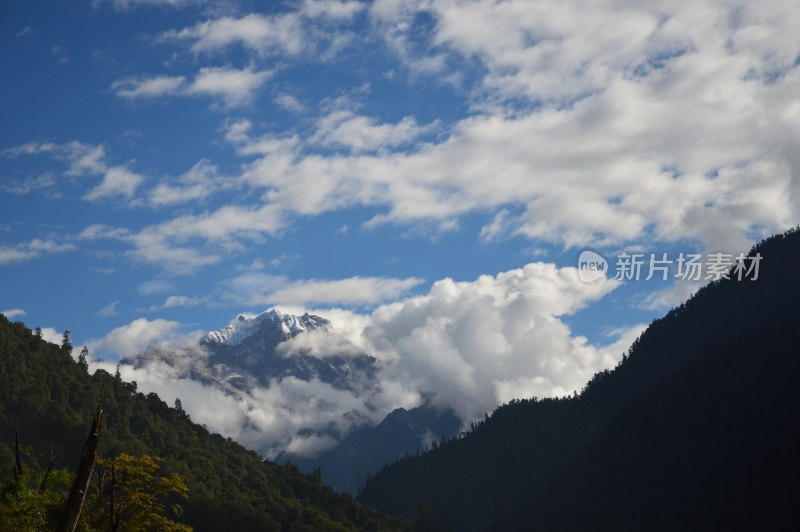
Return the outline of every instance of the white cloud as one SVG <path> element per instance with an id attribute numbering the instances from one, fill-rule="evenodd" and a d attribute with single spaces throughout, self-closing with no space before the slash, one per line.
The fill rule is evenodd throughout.
<path id="1" fill-rule="evenodd" d="M 104 318 L 118 315 L 118 308 L 121 302 L 117 300 L 110 303 L 98 311 L 98 316 Z"/>
<path id="2" fill-rule="evenodd" d="M 75 245 L 71 243 L 59 243 L 53 240 L 32 239 L 30 242 L 18 244 L 12 247 L 0 245 L 0 266 L 17 262 L 21 262 L 31 260 L 45 254 L 52 254 L 70 251 L 77 249 Z"/>
<path id="3" fill-rule="evenodd" d="M 137 292 L 142 295 L 150 295 L 164 293 L 173 290 L 174 286 L 170 282 L 160 279 L 152 280 L 140 283 L 137 287 Z"/>
<path id="4" fill-rule="evenodd" d="M 194 95 L 198 94 L 219 97 L 229 106 L 241 105 L 252 100 L 255 93 L 272 74 L 268 71 L 254 71 L 250 68 L 242 69 L 241 70 L 229 67 L 204 67 L 199 70 L 193 81 L 185 90 L 187 94 Z"/>
<path id="5" fill-rule="evenodd" d="M 356 277 L 338 280 L 304 280 L 295 282 L 284 288 L 280 288 L 267 296 L 270 303 L 297 305 L 369 305 L 395 299 L 422 283 L 422 279 L 414 277 L 404 279 L 373 277 Z"/>
<path id="6" fill-rule="evenodd" d="M 162 38 L 168 40 L 182 40 L 191 42 L 191 50 L 198 54 L 218 51 L 237 43 L 259 54 L 299 54 L 305 47 L 301 22 L 298 15 L 290 12 L 270 17 L 258 14 L 250 14 L 240 18 L 224 17 L 206 21 L 185 29 L 166 32 Z"/>
<path id="7" fill-rule="evenodd" d="M 290 281 L 284 276 L 271 275 L 256 271 L 250 271 L 223 282 L 219 287 L 223 298 L 235 304 L 251 306 L 289 305 L 299 307 L 311 305 L 334 305 L 349 306 L 372 305 L 396 299 L 422 283 L 422 279 L 412 277 L 403 279 L 375 277 L 361 277 L 357 276 L 344 279 L 332 280 L 311 279 Z"/>
<path id="8" fill-rule="evenodd" d="M 290 94 L 284 94 L 286 93 L 277 95 L 274 100 L 276 104 L 285 109 L 289 111 L 296 112 L 301 112 L 306 109 L 305 105 L 294 96 Z"/>
<path id="9" fill-rule="evenodd" d="M 219 191 L 234 185 L 231 181 L 220 174 L 218 168 L 207 160 L 203 159 L 197 163 L 190 169 L 175 180 L 175 184 L 163 182 L 152 189 L 149 194 L 149 203 L 154 206 L 166 206 L 204 199 Z"/>
<path id="10" fill-rule="evenodd" d="M 22 317 L 27 315 L 26 311 L 20 308 L 10 308 L 12 309 L 3 310 L 0 314 L 4 314 L 7 319 L 12 319 L 18 317 Z"/>
<path id="11" fill-rule="evenodd" d="M 488 243 L 497 239 L 509 231 L 510 226 L 513 224 L 512 218 L 508 210 L 504 209 L 500 209 L 492 218 L 490 222 L 482 227 L 479 233 L 480 240 L 484 243 Z"/>
<path id="12" fill-rule="evenodd" d="M 150 346 L 163 346 L 167 348 L 171 348 L 177 345 L 184 345 L 197 342 L 202 334 L 201 332 L 181 333 L 181 323 L 160 319 L 150 320 L 139 318 L 126 325 L 115 328 L 101 339 L 87 341 L 86 345 L 94 355 L 110 355 L 122 358 L 129 357 L 142 353 Z"/>
<path id="13" fill-rule="evenodd" d="M 668 310 L 681 304 L 689 299 L 698 290 L 702 287 L 705 281 L 677 281 L 666 288 L 648 293 L 644 298 L 641 304 L 641 308 L 654 311 L 661 311 Z"/>
<path id="14" fill-rule="evenodd" d="M 383 148 L 394 148 L 406 145 L 435 128 L 438 122 L 420 126 L 413 117 L 407 116 L 395 124 L 379 124 L 372 118 L 358 115 L 346 110 L 337 110 L 319 119 L 316 125 L 316 129 L 310 140 L 311 144 L 318 144 L 325 147 L 342 147 L 347 148 L 354 152 L 372 151 Z"/>
<path id="15" fill-rule="evenodd" d="M 57 345 L 61 345 L 63 338 L 63 332 L 60 332 L 54 328 L 48 327 L 41 328 L 42 334 L 42 338 L 46 341 Z"/>
<path id="16" fill-rule="evenodd" d="M 32 33 L 33 29 L 31 25 L 26 25 L 26 26 L 16 33 L 15 36 L 18 38 L 23 37 L 31 33 Z"/>
<path id="17" fill-rule="evenodd" d="M 111 4 L 115 10 L 126 10 L 141 7 L 159 7 L 182 8 L 191 5 L 202 4 L 207 2 L 207 0 L 93 0 L 93 6 L 97 7 L 103 4 Z"/>
<path id="18" fill-rule="evenodd" d="M 222 255 L 277 234 L 294 214 L 309 216 L 359 206 L 383 210 L 364 225 L 391 223 L 455 228 L 461 215 L 478 212 L 492 217 L 479 237 L 485 241 L 515 234 L 568 247 L 626 245 L 647 241 L 698 240 L 706 249 L 745 250 L 753 238 L 795 225 L 800 218 L 800 96 L 800 70 L 794 66 L 800 39 L 794 29 L 800 15 L 781 2 L 766 2 L 731 11 L 727 4 L 707 1 L 680 7 L 667 3 L 597 2 L 589 8 L 578 2 L 479 1 L 467 3 L 384 1 L 371 4 L 369 21 L 403 59 L 426 64 L 440 76 L 459 75 L 466 65 L 473 80 L 463 79 L 471 113 L 432 139 L 421 136 L 431 128 L 412 117 L 393 123 L 340 110 L 321 116 L 311 131 L 255 136 L 248 120 L 230 123 L 224 136 L 246 160 L 238 184 L 261 198 L 259 203 L 184 215 L 129 236 L 133 256 L 150 262 L 178 264 L 185 271 L 221 260 Z M 317 4 L 309 3 L 288 14 L 217 18 L 166 35 L 187 42 L 196 53 L 219 51 L 238 43 L 254 54 L 300 54 L 305 48 L 304 32 L 286 32 L 284 28 L 304 25 Z M 254 66 L 227 80 L 228 67 L 207 70 L 182 89 L 215 96 L 231 105 L 251 99 Z M 162 189 L 196 198 L 200 188 Z M 345 148 L 330 155 L 319 148 Z M 211 237 L 222 234 L 221 245 Z"/>
<path id="19" fill-rule="evenodd" d="M 27 194 L 33 191 L 45 191 L 45 193 L 51 192 L 57 183 L 55 175 L 51 172 L 46 172 L 39 175 L 30 176 L 21 181 L 7 185 L 0 185 L 2 189 L 9 193 L 22 195 Z"/>
<path id="20" fill-rule="evenodd" d="M 186 78 L 183 76 L 157 76 L 150 78 L 131 78 L 124 80 L 118 80 L 112 83 L 111 88 L 118 96 L 128 99 L 147 98 L 159 97 L 178 93 L 180 89 L 184 86 Z"/>
<path id="21" fill-rule="evenodd" d="M 643 326 L 639 325 L 614 332 L 608 345 L 592 346 L 585 338 L 573 336 L 561 318 L 604 296 L 617 286 L 617 282 L 581 283 L 574 268 L 556 268 L 553 264 L 533 263 L 522 268 L 467 282 L 437 281 L 426 294 L 383 305 L 367 316 L 336 308 L 318 312 L 332 321 L 331 332 L 301 335 L 281 346 L 284 355 L 299 349 L 317 356 L 371 354 L 380 360 L 377 381 L 354 382 L 357 391 L 339 390 L 316 380 L 304 381 L 292 377 L 274 380 L 267 386 L 240 390 L 233 388 L 207 387 L 181 376 L 205 357 L 197 345 L 199 335 L 181 336 L 177 322 L 139 320 L 113 330 L 107 337 L 90 343 L 91 349 L 128 357 L 156 344 L 172 360 L 171 364 L 145 357 L 122 369 L 123 378 L 136 380 L 143 392 L 156 391 L 168 402 L 179 396 L 192 418 L 270 456 L 287 449 L 310 455 L 336 443 L 336 437 L 363 423 L 376 423 L 395 407 L 412 408 L 432 393 L 435 405 L 452 408 L 467 423 L 513 397 L 565 395 L 581 387 L 596 371 L 614 366 Z M 300 313 L 303 309 L 288 307 L 283 310 Z"/>
<path id="22" fill-rule="evenodd" d="M 534 392 L 541 396 L 564 395 L 578 389 L 597 371 L 611 366 L 619 360 L 621 353 L 609 353 L 589 344 L 585 338 L 572 336 L 569 327 L 559 318 L 570 314 L 605 295 L 617 286 L 617 282 L 605 280 L 599 284 L 587 284 L 580 281 L 574 268 L 556 268 L 553 264 L 533 263 L 522 268 L 491 276 L 483 276 L 473 282 L 457 282 L 447 279 L 435 283 L 428 294 L 378 308 L 372 315 L 364 336 L 373 350 L 396 362 L 387 369 L 386 377 L 414 387 L 421 393 L 434 393 L 434 404 L 452 408 L 464 422 L 476 419 L 510 396 L 519 397 Z"/>
<path id="23" fill-rule="evenodd" d="M 59 42 L 54 45 L 51 50 L 51 54 L 55 57 L 59 64 L 66 65 L 70 63 L 70 58 L 64 46 L 63 42 Z"/>
<path id="24" fill-rule="evenodd" d="M 196 296 L 192 297 L 179 295 L 172 295 L 167 297 L 163 304 L 157 306 L 153 306 L 148 309 L 151 311 L 173 308 L 184 307 L 193 307 L 201 304 L 205 299 Z"/>
<path id="25" fill-rule="evenodd" d="M 144 178 L 140 175 L 130 171 L 125 167 L 119 166 L 115 166 L 107 169 L 104 174 L 101 183 L 86 193 L 83 197 L 90 201 L 97 201 L 106 198 L 120 196 L 127 198 L 131 198 L 135 193 Z"/>
<path id="26" fill-rule="evenodd" d="M 123 228 L 115 228 L 97 224 L 86 227 L 80 234 L 80 238 L 89 240 L 112 239 L 130 243 L 133 248 L 126 254 L 136 260 L 161 265 L 172 274 L 187 274 L 201 267 L 219 262 L 223 255 L 243 249 L 243 241 L 263 242 L 263 234 L 274 234 L 282 228 L 281 210 L 275 206 L 249 207 L 228 205 L 211 212 L 183 215 L 165 222 L 148 226 L 136 233 Z"/>
<path id="27" fill-rule="evenodd" d="M 366 9 L 366 3 L 360 1 L 336 0 L 304 0 L 301 9 L 302 14 L 309 17 L 322 17 L 337 20 L 347 20 L 351 19 L 360 12 Z"/>
<path id="28" fill-rule="evenodd" d="M 191 96 L 209 96 L 221 99 L 227 106 L 235 106 L 245 104 L 252 100 L 256 92 L 273 73 L 266 71 L 255 71 L 251 68 L 239 69 L 228 66 L 223 67 L 203 67 L 195 74 L 194 79 L 189 82 L 185 76 L 163 76 L 130 78 L 116 81 L 112 83 L 111 88 L 117 96 L 130 100 L 146 98 L 155 98 L 178 95 Z"/>
<path id="29" fill-rule="evenodd" d="M 33 155 L 46 154 L 67 164 L 67 168 L 63 175 L 70 177 L 87 176 L 102 176 L 101 182 L 90 190 L 83 196 L 85 200 L 96 201 L 117 196 L 131 198 L 144 179 L 141 175 L 132 172 L 125 166 L 109 166 L 106 161 L 106 154 L 104 145 L 95 145 L 85 144 L 78 141 L 73 141 L 64 144 L 31 142 L 12 148 L 4 150 L 3 154 L 8 157 L 17 157 L 23 155 Z"/>

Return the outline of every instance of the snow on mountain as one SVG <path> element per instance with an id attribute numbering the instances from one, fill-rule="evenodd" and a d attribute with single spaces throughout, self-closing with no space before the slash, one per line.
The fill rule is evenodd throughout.
<path id="1" fill-rule="evenodd" d="M 290 339 L 302 332 L 318 329 L 328 330 L 329 321 L 318 316 L 307 314 L 299 316 L 283 313 L 277 309 L 272 309 L 250 319 L 241 315 L 226 327 L 220 330 L 209 332 L 202 342 L 208 344 L 213 343 L 232 347 L 240 345 L 251 336 L 265 327 L 273 326 L 280 329 L 283 339 Z"/>

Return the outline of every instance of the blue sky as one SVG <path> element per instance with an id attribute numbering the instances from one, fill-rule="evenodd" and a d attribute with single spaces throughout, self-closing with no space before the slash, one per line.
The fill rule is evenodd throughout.
<path id="1" fill-rule="evenodd" d="M 488 298 L 496 310 L 530 298 L 525 331 L 546 319 L 567 328 L 549 339 L 555 356 L 585 336 L 595 358 L 564 382 L 551 375 L 553 390 L 563 391 L 614 360 L 599 354 L 611 346 L 618 353 L 642 326 L 687 295 L 696 286 L 678 282 L 605 283 L 603 290 L 563 281 L 584 248 L 612 256 L 622 251 L 669 252 L 743 251 L 761 237 L 798 224 L 800 95 L 798 12 L 790 1 L 673 3 L 516 1 L 500 2 L 377 1 L 205 2 L 198 0 L 99 0 L 80 2 L 4 2 L 0 14 L 0 272 L 3 278 L 0 309 L 32 326 L 72 330 L 74 340 L 111 359 L 143 347 L 145 341 L 223 327 L 240 312 L 258 313 L 272 306 L 333 312 L 348 330 L 431 303 L 424 323 L 462 319 L 430 302 L 450 295 L 435 284 L 448 277 L 460 282 L 467 310 Z M 499 276 L 516 270 L 532 284 L 508 289 Z M 494 395 L 498 401 L 517 389 L 497 375 Z M 518 347 L 519 339 L 503 327 L 493 332 Z M 519 270 L 538 261 L 554 269 Z M 541 282 L 556 291 L 540 297 Z"/>

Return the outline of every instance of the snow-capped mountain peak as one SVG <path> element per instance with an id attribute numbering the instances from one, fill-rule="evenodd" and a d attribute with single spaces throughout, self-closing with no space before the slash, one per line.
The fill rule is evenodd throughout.
<path id="1" fill-rule="evenodd" d="M 205 337 L 203 343 L 225 345 L 233 347 L 240 345 L 251 336 L 265 328 L 279 329 L 283 339 L 289 339 L 302 332 L 317 329 L 327 329 L 330 322 L 324 318 L 306 313 L 301 316 L 286 314 L 275 308 L 270 310 L 251 318 L 241 315 L 226 327 L 216 331 L 209 332 Z"/>

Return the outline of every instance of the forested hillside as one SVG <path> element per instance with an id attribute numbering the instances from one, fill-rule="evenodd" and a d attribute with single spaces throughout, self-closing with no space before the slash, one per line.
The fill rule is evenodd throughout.
<path id="1" fill-rule="evenodd" d="M 796 527 L 796 480 L 800 474 L 800 433 L 797 429 L 797 414 L 800 403 L 795 384 L 800 368 L 797 345 L 800 338 L 800 320 L 778 330 L 753 335 L 713 349 L 657 387 L 624 403 L 601 433 L 571 465 L 555 474 L 540 492 L 524 500 L 494 522 L 495 531 L 521 530 L 778 530 Z"/>
<path id="2" fill-rule="evenodd" d="M 23 445 L 28 446 L 46 463 L 52 449 L 62 457 L 58 465 L 74 469 L 80 456 L 91 421 L 98 406 L 105 410 L 99 445 L 100 457 L 115 457 L 121 454 L 154 456 L 162 458 L 165 468 L 183 478 L 189 490 L 189 499 L 182 502 L 185 512 L 180 519 L 199 531 L 242 530 L 394 530 L 403 528 L 402 523 L 363 507 L 347 495 L 340 495 L 323 486 L 317 477 L 302 475 L 294 465 L 280 466 L 263 460 L 257 454 L 194 423 L 182 411 L 170 407 L 153 394 L 145 395 L 136 391 L 136 386 L 102 370 L 90 375 L 85 364 L 72 360 L 70 345 L 58 346 L 47 342 L 19 323 L 11 323 L 0 314 L 0 478 L 4 484 L 10 480 L 14 457 L 14 428 L 18 428 Z"/>
<path id="3" fill-rule="evenodd" d="M 792 303 L 800 299 L 800 233 L 796 230 L 770 238 L 753 249 L 763 257 L 758 281 L 721 280 L 704 288 L 687 302 L 653 323 L 633 345 L 618 368 L 597 374 L 578 397 L 556 399 L 515 401 L 496 410 L 489 419 L 475 425 L 468 436 L 447 442 L 431 452 L 390 465 L 370 480 L 360 494 L 360 500 L 386 512 L 424 519 L 435 529 L 484 530 L 514 511 L 522 500 L 528 508 L 541 508 L 532 502 L 547 484 L 549 494 L 581 489 L 596 491 L 612 490 L 595 477 L 590 487 L 557 482 L 559 470 L 574 471 L 576 460 L 591 448 L 608 450 L 599 439 L 611 421 L 625 415 L 623 410 L 642 401 L 671 378 L 695 363 L 711 364 L 708 379 L 716 378 L 740 393 L 745 404 L 757 404 L 755 395 L 768 392 L 737 380 L 745 371 L 741 364 L 750 364 L 748 371 L 758 375 L 763 358 L 772 356 L 767 347 L 740 355 L 739 373 L 717 356 L 714 363 L 705 361 L 722 346 L 747 337 L 751 346 L 780 332 L 789 346 L 793 329 L 785 326 L 796 323 L 800 315 Z M 789 389 L 783 388 L 771 390 L 777 402 L 792 404 Z M 693 406 L 698 410 L 712 407 L 707 398 L 697 393 Z M 679 411 L 669 413 L 678 435 L 683 424 Z M 677 439 L 667 443 L 694 449 L 692 439 Z M 791 366 L 771 368 L 771 372 L 793 374 Z M 750 449 L 737 448 L 742 461 L 750 460 Z M 724 466 L 736 470 L 738 463 L 728 463 Z M 617 466 L 606 462 L 603 467 L 612 468 Z M 559 500 L 561 505 L 571 505 L 567 500 Z M 602 452 L 595 449 L 596 460 Z M 759 415 L 754 411 L 742 415 Z M 534 527 L 535 519 L 527 524 Z"/>

